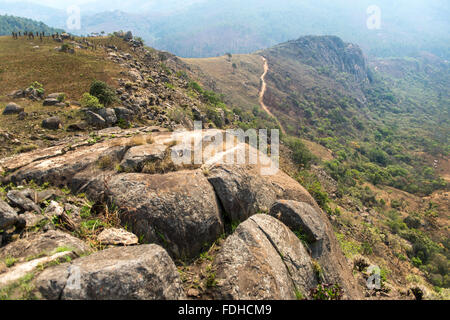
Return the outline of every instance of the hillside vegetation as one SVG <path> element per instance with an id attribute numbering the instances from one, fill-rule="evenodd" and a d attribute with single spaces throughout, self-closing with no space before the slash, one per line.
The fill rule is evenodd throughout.
<path id="1" fill-rule="evenodd" d="M 349 257 L 361 254 L 389 270 L 393 285 L 404 286 L 418 269 L 433 286 L 448 288 L 448 210 L 448 180 L 450 109 L 448 85 L 449 63 L 432 55 L 421 55 L 416 58 L 379 59 L 368 62 L 358 46 L 346 43 L 336 37 L 321 37 L 303 37 L 248 56 L 237 55 L 205 59 L 184 59 L 191 67 L 203 70 L 197 77 L 206 85 L 210 85 L 225 94 L 225 98 L 237 109 L 242 109 L 245 115 L 242 126 L 263 126 L 262 118 L 268 117 L 252 97 L 260 80 L 254 74 L 263 67 L 257 56 L 264 56 L 269 61 L 269 72 L 266 78 L 268 89 L 264 100 L 291 137 L 284 137 L 284 142 L 294 150 L 290 158 L 298 165 L 297 178 L 333 218 Z M 317 144 L 333 153 L 331 159 L 325 151 L 320 152 Z M 230 83 L 229 78 L 240 77 L 239 83 Z M 308 143 L 303 145 L 297 138 L 305 139 Z M 312 157 L 310 153 L 319 155 L 319 159 Z M 233 71 L 232 63 L 238 67 Z"/>
<path id="2" fill-rule="evenodd" d="M 4 15 L 0 15 L 0 35 L 9 35 L 13 32 L 17 32 L 21 31 L 23 33 L 24 31 L 33 32 L 45 32 L 46 34 L 50 34 L 58 32 L 60 33 L 64 31 L 61 29 L 53 28 L 46 25 L 42 22 L 35 21 L 30 19 L 12 16 Z"/>

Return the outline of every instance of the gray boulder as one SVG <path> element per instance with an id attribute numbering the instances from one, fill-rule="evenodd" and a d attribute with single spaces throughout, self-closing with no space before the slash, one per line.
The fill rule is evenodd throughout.
<path id="1" fill-rule="evenodd" d="M 116 122 L 117 124 L 117 117 L 115 112 L 114 109 L 110 108 L 103 108 L 98 110 L 98 114 L 105 120 L 107 126 L 110 126 L 115 124 Z"/>
<path id="2" fill-rule="evenodd" d="M 317 260 L 322 270 L 323 280 L 328 283 L 335 283 L 340 284 L 344 292 L 344 298 L 349 299 L 359 299 L 360 295 L 354 278 L 352 274 L 347 261 L 343 254 L 339 243 L 334 233 L 333 227 L 324 212 L 306 204 L 293 201 L 278 201 L 271 209 L 271 215 L 278 218 L 294 231 L 301 231 L 308 236 L 309 240 L 312 257 Z"/>
<path id="3" fill-rule="evenodd" d="M 64 92 L 60 92 L 58 93 L 52 93 L 47 96 L 47 99 L 57 99 L 62 96 L 66 97 L 67 96 Z"/>
<path id="4" fill-rule="evenodd" d="M 8 192 L 6 196 L 7 198 L 13 206 L 17 207 L 25 211 L 34 211 L 38 213 L 42 212 L 41 211 L 40 207 L 32 200 L 28 197 L 27 198 L 27 194 L 28 194 L 26 190 L 21 191 L 19 190 L 12 190 Z"/>
<path id="5" fill-rule="evenodd" d="M 296 293 L 300 292 L 306 298 L 311 289 L 317 286 L 317 281 L 310 257 L 300 240 L 284 225 L 272 217 L 265 215 L 255 215 L 240 225 L 233 234 L 224 243 L 215 260 L 214 267 L 217 271 L 217 289 L 214 294 L 217 299 L 248 300 L 287 300 L 296 299 Z"/>
<path id="6" fill-rule="evenodd" d="M 118 119 L 122 119 L 126 121 L 131 121 L 133 118 L 134 112 L 126 108 L 122 107 L 115 107 L 114 110 Z"/>
<path id="7" fill-rule="evenodd" d="M 59 100 L 56 98 L 48 98 L 44 100 L 43 105 L 44 106 L 54 106 L 59 103 Z"/>
<path id="8" fill-rule="evenodd" d="M 179 275 L 173 262 L 165 250 L 157 245 L 144 245 L 140 246 L 108 249 L 55 267 L 48 268 L 37 277 L 34 284 L 40 294 L 44 299 L 55 300 L 168 300 L 186 299 L 184 293 Z"/>
<path id="9" fill-rule="evenodd" d="M 147 145 L 136 146 L 129 149 L 125 155 L 120 165 L 124 171 L 129 172 L 141 172 L 145 163 L 151 161 L 162 160 L 168 147 L 163 144 L 145 144 Z"/>
<path id="10" fill-rule="evenodd" d="M 28 115 L 27 113 L 22 111 L 22 112 L 19 113 L 17 119 L 20 120 L 25 120 Z"/>
<path id="11" fill-rule="evenodd" d="M 211 170 L 208 179 L 213 186 L 224 208 L 226 213 L 232 221 L 244 221 L 251 216 L 260 212 L 267 212 L 278 197 L 273 187 L 269 184 L 259 175 L 254 173 L 249 168 L 238 166 L 218 166 Z"/>
<path id="12" fill-rule="evenodd" d="M 162 244 L 171 255 L 178 258 L 193 257 L 200 253 L 205 245 L 214 242 L 225 230 L 213 189 L 200 170 L 194 170 L 151 175 L 132 173 L 113 176 L 107 184 L 108 196 L 120 209 L 122 223 L 128 226 L 132 232 L 142 238 L 145 242 Z"/>
<path id="13" fill-rule="evenodd" d="M 16 211 L 7 204 L 7 203 L 0 199 L 0 229 L 2 230 L 10 227 L 14 225 L 18 220 L 18 216 Z"/>
<path id="14" fill-rule="evenodd" d="M 106 126 L 106 121 L 103 117 L 98 114 L 91 111 L 86 111 L 87 121 L 88 124 L 99 128 L 102 128 Z"/>
<path id="15" fill-rule="evenodd" d="M 322 254 L 323 248 L 323 242 L 326 237 L 326 225 L 321 220 L 320 213 L 308 204 L 289 200 L 278 200 L 272 207 L 269 214 L 281 221 L 292 230 L 304 234 L 312 252 L 313 258 L 317 258 Z"/>
<path id="16" fill-rule="evenodd" d="M 225 165 L 219 164 L 212 167 L 208 176 L 208 179 L 213 186 L 224 208 L 225 212 L 232 221 L 244 221 L 249 217 L 257 213 L 268 213 L 273 204 L 279 199 L 285 199 L 294 200 L 307 203 L 316 209 L 320 211 L 320 208 L 311 196 L 299 183 L 288 176 L 280 170 L 273 175 L 262 176 L 258 167 L 250 165 Z"/>
<path id="17" fill-rule="evenodd" d="M 129 31 L 125 33 L 124 38 L 125 41 L 129 41 L 133 39 L 133 35 L 131 31 Z"/>
<path id="18" fill-rule="evenodd" d="M 25 110 L 23 109 L 25 108 L 21 107 L 15 103 L 10 103 L 6 105 L 5 109 L 4 109 L 2 114 L 4 115 L 19 114 Z"/>
<path id="19" fill-rule="evenodd" d="M 138 244 L 138 237 L 135 235 L 123 229 L 112 228 L 103 230 L 98 236 L 97 239 L 101 244 L 108 245 L 122 245 L 127 246 L 134 245 Z"/>
<path id="20" fill-rule="evenodd" d="M 62 127 L 62 123 L 60 119 L 61 118 L 54 116 L 56 117 L 51 117 L 44 120 L 43 119 L 42 126 L 43 128 L 53 130 L 57 130 L 61 128 Z"/>

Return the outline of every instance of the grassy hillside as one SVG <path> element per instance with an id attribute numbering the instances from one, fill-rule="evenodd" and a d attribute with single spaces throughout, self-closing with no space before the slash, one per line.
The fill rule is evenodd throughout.
<path id="1" fill-rule="evenodd" d="M 202 76 L 200 80 L 205 86 L 210 86 L 214 89 L 219 89 L 214 87 L 214 79 L 218 79 L 221 90 L 223 87 L 226 101 L 234 105 L 238 105 L 242 108 L 249 110 L 258 105 L 258 98 L 260 87 L 260 78 L 263 71 L 263 66 L 261 56 L 257 55 L 233 55 L 226 55 L 218 57 L 198 59 L 193 58 L 189 59 L 181 59 L 192 68 L 193 74 Z"/>
<path id="2" fill-rule="evenodd" d="M 40 143 L 47 144 L 52 141 L 36 138 L 51 134 L 60 137 L 73 134 L 63 131 L 47 133 L 40 128 L 41 123 L 46 117 L 59 115 L 64 123 L 69 124 L 78 121 L 80 117 L 77 106 L 72 104 L 66 108 L 51 106 L 43 106 L 41 101 L 33 101 L 28 99 L 14 100 L 9 96 L 10 92 L 27 88 L 36 82 L 42 85 L 46 95 L 55 92 L 64 92 L 67 96 L 67 101 L 79 101 L 83 93 L 88 91 L 93 80 L 97 79 L 105 81 L 114 86 L 121 71 L 120 67 L 105 59 L 105 51 L 79 50 L 74 54 L 60 52 L 54 48 L 59 48 L 57 43 L 50 38 L 41 42 L 37 39 L 33 41 L 27 40 L 23 37 L 18 40 L 13 40 L 11 36 L 0 37 L 0 83 L 2 83 L 0 90 L 0 107 L 14 101 L 24 108 L 30 116 L 25 120 L 18 120 L 16 115 L 3 116 L 9 120 L 0 122 L 0 132 L 6 132 L 21 142 L 15 145 L 2 144 L 2 154 L 21 151 L 37 147 Z"/>

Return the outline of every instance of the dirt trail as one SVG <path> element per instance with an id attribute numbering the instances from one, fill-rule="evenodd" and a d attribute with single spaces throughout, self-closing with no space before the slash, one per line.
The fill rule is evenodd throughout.
<path id="1" fill-rule="evenodd" d="M 286 135 L 286 132 L 281 124 L 277 118 L 276 118 L 265 104 L 264 101 L 264 96 L 267 89 L 267 85 L 265 79 L 266 76 L 269 70 L 269 68 L 267 60 L 265 57 L 261 57 L 264 63 L 264 72 L 261 77 L 261 84 L 262 82 L 261 90 L 259 96 L 259 102 L 261 106 L 265 111 L 268 114 L 275 119 L 275 120 L 281 129 L 282 133 Z"/>

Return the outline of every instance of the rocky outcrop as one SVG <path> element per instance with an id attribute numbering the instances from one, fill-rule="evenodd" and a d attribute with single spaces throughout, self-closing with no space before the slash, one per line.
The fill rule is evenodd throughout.
<path id="1" fill-rule="evenodd" d="M 215 263 L 217 270 L 216 278 L 218 283 L 216 298 L 240 300 L 246 299 L 259 300 L 289 300 L 296 299 L 297 294 L 301 293 L 306 298 L 309 290 L 317 285 L 317 280 L 312 267 L 311 259 L 299 239 L 282 223 L 267 215 L 255 215 L 240 225 L 232 236 L 227 239 L 217 257 Z"/>
<path id="2" fill-rule="evenodd" d="M 212 243 L 224 232 L 224 227 L 213 189 L 200 170 L 193 171 L 182 171 L 165 174 L 150 175 L 133 173 L 114 176 L 109 181 L 107 187 L 109 196 L 112 202 L 120 208 L 122 223 L 126 224 L 136 235 L 142 236 L 144 241 L 161 244 L 168 250 L 171 255 L 178 258 L 185 257 L 192 257 L 200 253 L 204 245 Z"/>
<path id="3" fill-rule="evenodd" d="M 305 189 L 294 180 L 279 170 L 275 175 L 262 176 L 259 171 L 259 167 L 253 166 L 218 165 L 211 168 L 208 178 L 215 190 L 224 208 L 225 212 L 232 221 L 243 221 L 254 214 L 259 213 L 268 213 L 270 209 L 277 199 L 294 199 L 308 203 L 319 209 L 314 200 Z"/>
<path id="4" fill-rule="evenodd" d="M 32 180 L 40 184 L 50 181 L 55 185 L 69 185 L 74 175 L 79 172 L 95 166 L 100 158 L 109 159 L 112 163 L 120 160 L 129 147 L 126 145 L 115 145 L 111 140 L 91 146 L 87 145 L 79 148 L 74 151 L 64 154 L 65 152 L 61 147 L 55 151 L 56 154 L 60 153 L 60 156 L 44 158 L 44 160 L 36 161 L 32 161 L 33 158 L 29 159 L 31 162 L 15 172 L 10 176 L 11 182 L 20 183 L 24 180 L 28 181 Z"/>
<path id="5" fill-rule="evenodd" d="M 155 265 L 155 275 L 141 266 L 146 262 L 156 263 L 149 252 L 139 257 L 136 242 L 158 244 L 166 249 L 163 255 L 188 262 L 203 252 L 224 233 L 226 223 L 243 222 L 225 242 L 212 266 L 217 272 L 218 287 L 214 294 L 217 298 L 238 299 L 294 299 L 299 295 L 306 297 L 319 280 L 313 265 L 320 264 L 323 281 L 341 284 L 346 298 L 359 298 L 354 280 L 327 217 L 306 190 L 294 180 L 280 171 L 272 175 L 262 175 L 259 165 L 225 165 L 219 163 L 229 150 L 204 156 L 205 164 L 201 167 L 175 165 L 167 155 L 187 154 L 192 145 L 181 140 L 189 135 L 208 145 L 220 131 L 216 130 L 201 132 L 174 134 L 151 128 L 125 130 L 110 128 L 97 132 L 98 142 L 82 141 L 68 147 L 60 145 L 1 160 L 0 166 L 6 170 L 4 182 L 20 183 L 32 180 L 38 184 L 49 182 L 57 187 L 67 186 L 76 194 L 83 193 L 98 206 L 107 204 L 116 209 L 122 226 L 133 233 L 125 235 L 126 231 L 108 228 L 93 238 L 101 245 L 134 245 L 130 248 L 117 248 L 137 251 L 123 251 L 129 262 L 121 261 L 120 251 L 112 251 L 110 263 L 106 261 L 107 253 L 100 252 L 92 256 L 73 260 L 73 264 L 49 268 L 40 276 L 39 289 L 43 297 L 50 299 L 121 298 L 136 299 L 182 297 L 173 293 L 164 293 L 165 280 L 173 276 L 163 273 L 159 276 L 159 265 Z M 0 249 L 0 256 L 22 259 L 46 252 L 49 257 L 59 247 L 69 246 L 74 253 L 88 249 L 83 242 L 59 231 L 47 231 L 13 242 Z M 29 201 L 30 206 L 16 205 L 22 212 L 36 211 L 42 199 L 54 200 L 55 191 L 41 192 L 26 189 L 14 192 L 22 204 Z M 79 209 L 51 202 L 41 217 L 52 221 L 70 211 L 72 222 L 68 231 L 73 231 L 81 221 Z M 81 289 L 66 291 L 70 265 L 81 267 Z M 114 280 L 123 277 L 117 282 L 127 290 L 119 292 L 110 280 L 93 271 L 96 267 Z M 146 287 L 147 276 L 157 281 L 153 290 Z M 306 235 L 308 245 L 304 245 L 294 232 Z M 30 216 L 28 226 L 39 221 Z M 96 291 L 97 287 L 107 288 L 104 294 Z"/>
<path id="6" fill-rule="evenodd" d="M 81 240 L 61 231 L 51 230 L 45 233 L 36 234 L 23 238 L 11 243 L 0 249 L 0 259 L 9 258 L 14 258 L 20 260 L 26 260 L 34 257 L 50 255 L 60 250 L 57 250 L 63 248 L 65 249 L 60 251 L 72 251 L 78 254 L 86 253 L 90 251 L 90 248 Z"/>
<path id="7" fill-rule="evenodd" d="M 144 245 L 140 246 L 108 249 L 76 260 L 72 263 L 68 263 L 46 269 L 36 278 L 34 285 L 39 293 L 44 299 L 55 300 L 169 300 L 185 299 L 185 297 L 177 269 L 167 253 L 160 247 L 156 245 Z"/>
<path id="8" fill-rule="evenodd" d="M 345 72 L 354 76 L 356 81 L 364 82 L 368 82 L 368 69 L 366 59 L 360 47 L 350 43 L 346 43 L 338 37 L 334 36 L 305 36 L 298 39 L 284 43 L 267 50 L 270 53 L 275 53 L 280 50 L 283 50 L 283 53 L 314 67 L 320 67 L 327 66 L 339 72 Z"/>
<path id="9" fill-rule="evenodd" d="M 330 283 L 337 283 L 341 285 L 347 298 L 359 298 L 360 296 L 353 277 L 347 262 L 343 255 L 339 244 L 334 233 L 332 226 L 325 214 L 322 210 L 317 210 L 305 203 L 293 201 L 278 201 L 271 209 L 270 214 L 279 219 L 292 230 L 305 235 L 310 248 L 312 257 L 317 260 L 321 267 L 323 275 L 323 281 Z"/>

